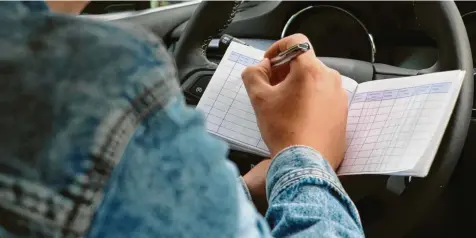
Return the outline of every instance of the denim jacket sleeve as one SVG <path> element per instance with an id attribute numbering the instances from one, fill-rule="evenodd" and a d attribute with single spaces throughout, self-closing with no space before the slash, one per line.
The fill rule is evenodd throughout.
<path id="1" fill-rule="evenodd" d="M 303 146 L 290 146 L 276 155 L 268 170 L 266 187 L 269 206 L 266 216 L 274 237 L 286 237 L 290 236 L 301 237 L 364 237 L 363 230 L 357 209 L 344 190 L 333 170 L 321 154 L 309 147 Z"/>
<path id="2" fill-rule="evenodd" d="M 237 173 L 236 167 L 226 159 L 227 145 L 206 132 L 203 114 L 186 105 L 176 78 L 175 67 L 163 44 L 156 37 L 133 26 L 118 26 L 103 22 L 49 13 L 45 4 L 38 2 L 2 2 L 0 9 L 0 38 L 2 86 L 0 90 L 3 116 L 0 121 L 0 213 L 9 219 L 0 219 L 0 237 L 115 237 L 263 237 L 295 235 L 312 236 L 331 234 L 362 234 L 355 209 L 318 153 L 305 148 L 289 148 L 276 157 L 268 175 L 268 191 L 271 205 L 267 217 L 272 227 L 271 231 L 236 181 Z M 303 174 L 302 169 L 322 173 Z"/>
<path id="3" fill-rule="evenodd" d="M 267 195 L 269 206 L 266 216 L 267 222 L 272 229 L 271 233 L 273 237 L 364 237 L 362 226 L 357 209 L 344 190 L 333 170 L 318 152 L 308 146 L 291 146 L 278 153 L 271 164 L 267 176 Z M 248 220 L 256 220 L 262 237 L 268 237 L 267 230 L 270 228 L 263 229 L 260 215 L 248 215 Z M 252 200 L 249 189 L 241 176 L 237 182 L 248 201 Z M 241 207 L 247 207 L 245 199 L 240 199 Z M 240 222 L 241 226 L 247 222 Z"/>

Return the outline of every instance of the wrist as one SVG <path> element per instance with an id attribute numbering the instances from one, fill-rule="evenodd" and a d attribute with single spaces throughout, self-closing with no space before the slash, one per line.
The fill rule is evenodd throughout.
<path id="1" fill-rule="evenodd" d="M 319 151 L 316 141 L 316 138 L 305 136 L 307 134 L 305 133 L 286 133 L 283 135 L 276 135 L 270 140 L 269 147 L 270 153 L 272 158 L 276 157 L 277 154 L 291 147 L 298 146 L 305 146 L 313 149 Z"/>
<path id="2" fill-rule="evenodd" d="M 298 178 L 305 178 L 309 173 L 314 174 L 318 173 L 320 178 L 328 180 L 333 182 L 339 185 L 339 181 L 333 169 L 330 165 L 319 152 L 310 147 L 300 145 L 287 148 L 278 154 L 273 160 L 269 168 L 267 176 L 267 195 L 268 201 L 272 201 L 274 197 L 287 187 L 294 182 L 298 181 Z"/>
<path id="3" fill-rule="evenodd" d="M 257 182 L 258 179 L 254 177 L 251 173 L 248 172 L 248 173 L 243 176 L 243 180 L 248 190 L 248 192 L 252 198 L 257 196 L 260 194 L 257 194 L 260 189 L 259 187 L 263 185 L 261 184 L 257 184 L 258 180 Z"/>
<path id="4" fill-rule="evenodd" d="M 318 146 L 313 145 L 306 143 L 297 143 L 295 144 L 291 144 L 284 147 L 281 147 L 281 149 L 273 153 L 274 152 L 271 152 L 271 156 L 272 160 L 278 156 L 282 153 L 291 148 L 296 147 L 304 147 L 315 151 L 320 153 L 322 155 L 323 159 L 327 161 L 330 166 L 336 171 L 339 166 L 339 161 L 332 160 L 328 160 L 332 157 L 326 155 L 328 154 L 322 151 L 324 150 L 320 150 Z"/>
<path id="5" fill-rule="evenodd" d="M 264 215 L 266 212 L 268 205 L 266 194 L 265 184 L 259 184 L 257 178 L 248 173 L 243 176 L 243 180 L 248 190 L 249 195 L 251 200 L 259 212 Z"/>

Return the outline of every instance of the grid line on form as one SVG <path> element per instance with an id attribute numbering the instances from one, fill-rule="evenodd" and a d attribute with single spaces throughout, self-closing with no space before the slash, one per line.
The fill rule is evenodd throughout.
<path id="1" fill-rule="evenodd" d="M 412 141 L 413 140 L 409 139 L 406 144 L 404 154 L 405 155 L 409 152 L 410 144 Z M 412 126 L 411 130 L 411 134 L 413 135 L 418 124 L 416 119 Z M 425 105 L 428 97 L 428 94 L 424 94 L 423 93 L 424 97 L 422 101 L 423 103 L 421 104 Z M 420 118 L 421 114 L 422 114 L 423 110 L 420 110 L 417 112 L 418 116 L 417 114 L 416 118 Z M 403 162 L 407 162 L 407 159 L 406 161 Z"/>
<path id="2" fill-rule="evenodd" d="M 372 119 L 371 126 L 369 130 L 369 133 L 362 146 L 362 147 L 367 144 L 364 143 L 367 141 L 369 135 L 370 136 L 371 136 L 370 133 L 372 130 L 372 125 L 374 124 L 377 113 L 379 110 L 382 100 L 380 98 L 380 101 L 378 101 L 378 106 L 376 107 L 377 109 L 373 115 L 371 113 Z M 374 152 L 375 148 L 376 142 L 371 142 L 372 144 L 371 151 L 369 155 L 365 160 L 365 164 L 363 168 L 362 166 L 362 170 L 365 170 L 369 165 L 369 161 L 373 152 Z"/>
<path id="3" fill-rule="evenodd" d="M 362 116 L 362 110 L 359 111 L 359 116 L 356 117 L 358 117 L 356 125 L 356 127 L 355 131 L 350 131 L 352 132 L 351 135 L 351 140 L 347 147 L 346 153 L 349 149 L 353 148 L 351 146 L 353 143 L 354 139 L 358 138 L 359 137 L 355 137 L 355 132 L 357 131 L 358 121 L 359 121 L 361 116 Z M 353 160 L 354 159 L 350 160 L 351 158 L 348 158 L 348 163 L 352 162 L 352 166 L 354 162 Z M 350 106 L 351 110 L 352 110 L 352 105 Z M 346 155 L 348 155 L 347 152 Z"/>
<path id="4" fill-rule="evenodd" d="M 234 95 L 232 103 L 228 106 L 227 110 L 223 119 L 220 125 L 219 124 L 219 128 L 221 128 L 223 123 L 224 120 L 225 122 L 226 117 L 228 114 L 229 109 L 231 108 L 232 104 L 235 100 L 236 99 L 236 95 L 239 93 L 237 91 Z M 223 89 L 225 85 L 226 85 L 229 80 L 230 76 L 231 77 L 233 70 L 234 70 L 237 63 L 235 62 L 232 67 L 229 74 L 228 75 L 222 88 Z"/>
<path id="5" fill-rule="evenodd" d="M 409 109 L 411 110 L 415 97 L 409 97 L 401 100 L 408 100 L 399 103 L 403 104 L 405 109 L 404 108 L 403 113 L 401 117 L 402 119 L 396 126 L 394 133 L 392 136 L 392 141 L 390 141 L 389 146 L 386 148 L 385 153 L 385 161 L 386 159 L 385 169 L 392 167 L 396 167 L 398 162 L 397 159 L 403 157 L 403 153 L 395 154 L 394 151 L 400 148 L 397 146 L 401 141 L 400 142 L 401 131 L 402 127 L 408 119 L 408 113 Z M 383 165 L 381 164 L 378 166 L 380 167 Z M 390 161 L 386 161 L 389 160 L 390 158 Z"/>
<path id="6" fill-rule="evenodd" d="M 217 69 L 217 77 L 224 77 L 224 80 L 213 85 L 211 91 L 207 88 L 204 95 L 209 95 L 213 92 L 210 98 L 213 102 L 207 115 L 207 129 L 226 138 L 238 141 L 256 148 L 268 150 L 266 147 L 260 146 L 261 138 L 257 125 L 255 115 L 250 103 L 246 101 L 248 98 L 241 79 L 241 74 L 245 67 L 251 65 L 258 63 L 259 61 L 234 51 L 232 51 L 222 61 Z"/>
<path id="7" fill-rule="evenodd" d="M 394 109 L 395 105 L 396 99 L 392 99 L 393 102 L 388 113 L 384 124 L 384 128 L 390 128 L 394 129 L 392 131 L 388 133 L 388 138 L 389 136 L 390 140 L 386 140 L 385 137 L 387 135 L 384 135 L 384 139 L 381 143 L 384 148 L 382 148 L 382 151 L 380 159 L 379 159 L 377 164 L 376 167 L 381 170 L 383 169 L 382 166 L 388 164 L 386 163 L 382 163 L 386 158 L 386 152 L 388 148 L 385 148 L 386 145 L 391 143 L 392 140 L 395 135 L 395 126 L 392 124 L 388 125 L 389 121 L 390 115 L 393 111 L 395 113 Z M 382 138 L 380 134 L 379 139 Z M 399 112 L 398 110 L 395 112 Z"/>
<path id="8" fill-rule="evenodd" d="M 366 143 L 369 138 L 373 123 L 375 120 L 378 109 L 380 105 L 376 107 L 373 106 L 377 103 L 375 101 L 371 101 L 367 103 L 363 103 L 362 112 L 364 112 L 363 123 L 361 123 L 362 115 L 359 119 L 359 124 L 363 124 L 367 127 L 362 130 L 365 136 L 362 137 L 362 144 L 359 146 L 358 155 L 352 164 L 354 170 L 358 170 L 360 171 L 364 169 L 369 159 L 373 149 L 375 142 Z M 372 148 L 363 149 L 365 145 L 368 147 L 372 144 Z M 368 155 L 360 156 L 361 153 L 366 153 L 369 151 Z M 376 109 L 377 110 L 375 113 L 371 113 Z M 380 104 L 381 100 L 377 101 Z M 376 92 L 377 94 L 380 92 Z"/>
<path id="9" fill-rule="evenodd" d="M 424 108 L 426 104 L 427 106 L 426 99 L 432 86 L 428 85 L 424 85 L 412 88 L 415 95 L 409 99 L 408 105 L 403 115 L 403 121 L 399 123 L 396 131 L 392 139 L 386 152 L 386 156 L 392 157 L 392 161 L 385 164 L 386 168 L 398 168 L 402 167 L 411 159 L 412 155 L 408 156 L 406 152 L 410 142 L 416 143 L 417 142 L 422 142 L 417 140 L 412 139 L 414 134 L 414 130 L 405 137 L 405 128 L 409 120 L 414 119 L 417 126 L 419 119 Z M 416 116 L 411 116 L 411 112 L 415 110 L 420 113 Z M 422 106 L 421 108 L 418 106 L 415 107 L 415 102 L 417 102 L 416 106 L 421 102 Z M 395 150 L 400 152 L 395 155 Z M 423 96 L 425 100 L 419 100 Z M 445 90 L 441 91 L 436 92 L 445 92 Z M 418 149 L 414 152 L 417 153 Z M 421 147 L 419 150 L 421 151 Z"/>
<path id="10" fill-rule="evenodd" d="M 347 136 L 350 140 L 345 157 L 340 169 L 339 173 L 386 172 L 401 168 L 404 159 L 408 160 L 417 151 L 422 151 L 431 138 L 426 131 L 432 131 L 431 127 L 437 126 L 430 119 L 442 111 L 441 103 L 447 95 L 452 83 L 423 84 L 418 86 L 396 89 L 366 92 L 356 94 L 349 108 L 349 117 L 347 127 Z"/>
<path id="11" fill-rule="evenodd" d="M 413 117 L 415 120 L 416 121 L 412 123 L 413 125 L 411 129 L 409 130 L 413 129 L 412 133 L 419 125 L 418 119 L 422 118 L 419 116 L 422 114 L 423 110 L 418 110 L 418 115 L 414 116 Z M 407 144 L 409 144 L 411 142 L 416 142 L 424 140 L 425 139 L 416 139 L 412 138 L 408 139 L 407 137 L 407 139 L 402 142 L 405 142 Z M 407 145 L 401 145 L 397 146 L 393 146 L 391 149 L 395 147 L 395 148 L 404 149 L 408 149 Z M 388 140 L 384 140 L 383 142 L 387 142 L 389 143 L 395 141 L 395 138 Z M 361 150 L 358 152 L 365 151 L 369 151 L 373 149 L 364 149 L 366 150 Z M 382 135 L 386 135 L 395 134 L 393 133 L 384 133 L 386 134 L 381 134 L 382 137 Z M 437 101 L 427 101 L 431 103 L 436 102 L 440 102 L 439 100 Z M 404 119 L 408 119 L 412 119 L 412 116 Z M 406 122 L 399 126 L 405 126 L 406 124 L 405 125 Z M 383 127 L 383 129 L 387 128 L 389 127 Z M 367 138 L 365 137 L 358 137 L 361 138 Z M 426 107 L 422 109 L 428 109 Z M 433 111 L 435 111 L 435 108 L 433 108 Z M 398 133 L 396 133 L 398 137 Z M 382 142 L 383 141 L 380 141 L 378 142 Z"/>
<path id="12" fill-rule="evenodd" d="M 219 94 L 220 96 L 222 89 L 223 91 L 223 86 L 222 86 L 217 94 L 217 96 L 214 100 L 213 104 L 212 104 L 211 108 L 215 108 L 215 105 L 218 99 Z M 233 63 L 232 69 L 225 80 L 224 84 L 226 83 L 236 63 L 234 65 Z M 210 113 L 210 111 L 207 115 L 207 119 L 209 115 Z M 221 125 L 220 123 L 219 127 Z"/>

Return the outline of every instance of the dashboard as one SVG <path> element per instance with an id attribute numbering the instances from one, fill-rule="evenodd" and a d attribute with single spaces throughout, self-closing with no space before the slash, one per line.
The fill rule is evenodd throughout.
<path id="1" fill-rule="evenodd" d="M 245 1 L 239 9 L 233 21 L 223 32 L 238 38 L 259 49 L 266 50 L 272 43 L 281 38 L 294 33 L 303 33 L 310 39 L 317 56 L 337 57 L 355 59 L 375 63 L 379 63 L 417 70 L 429 68 L 437 62 L 438 58 L 437 42 L 422 27 L 415 11 L 414 2 L 363 2 L 345 1 L 329 2 L 325 1 L 313 2 L 296 2 L 288 1 L 278 2 L 274 1 L 264 2 Z M 467 27 L 469 33 L 473 32 L 472 43 L 476 49 L 476 3 L 463 3 L 457 2 L 460 11 L 468 23 Z M 210 42 L 207 52 L 207 56 L 210 61 L 218 63 L 224 53 L 223 48 L 218 47 L 218 39 L 216 38 Z M 186 26 L 186 22 L 173 30 L 166 39 L 173 45 L 178 39 Z M 199 87 L 206 87 L 207 82 L 202 82 Z M 197 100 L 201 95 L 196 95 Z"/>
<path id="2" fill-rule="evenodd" d="M 386 64 L 413 69 L 422 69 L 430 67 L 437 61 L 438 54 L 436 41 L 421 26 L 414 9 L 414 2 L 363 2 L 344 1 L 330 2 L 325 1 L 313 2 L 293 2 L 289 1 L 279 2 L 249 2 L 245 1 L 242 8 L 237 13 L 234 20 L 224 33 L 246 40 L 251 39 L 260 49 L 283 37 L 295 33 L 304 33 L 309 37 L 315 49 L 317 56 L 343 57 Z M 476 48 L 476 43 L 471 34 L 476 31 L 476 2 L 456 2 L 458 7 L 465 20 L 472 45 Z M 210 60 L 219 62 L 221 53 L 217 51 L 212 42 L 208 52 Z M 170 41 L 176 41 L 185 27 L 186 22 L 176 28 L 170 35 Z"/>
<path id="3" fill-rule="evenodd" d="M 307 36 L 314 47 L 316 55 L 328 57 L 337 57 L 354 59 L 374 62 L 376 50 L 373 38 L 366 27 L 356 16 L 342 8 L 331 5 L 313 5 L 305 8 L 292 15 L 286 23 L 280 37 L 285 37 L 297 33 L 301 33 Z"/>
<path id="4" fill-rule="evenodd" d="M 415 15 L 412 2 L 394 2 L 390 4 L 383 2 L 294 2 L 286 1 L 284 2 L 261 2 L 250 7 L 246 7 L 247 1 L 243 10 L 237 13 L 233 22 L 224 32 L 236 37 L 248 39 L 258 39 L 271 42 L 293 33 L 303 33 L 309 37 L 318 56 L 343 57 L 388 64 L 398 66 L 405 66 L 415 69 L 428 68 L 437 61 L 436 42 L 422 30 Z M 170 35 L 177 40 L 186 24 L 182 24 Z M 215 53 L 212 46 L 211 55 Z M 220 60 L 213 57 L 214 60 Z"/>
<path id="5" fill-rule="evenodd" d="M 237 13 L 233 21 L 224 32 L 238 38 L 259 49 L 266 50 L 272 43 L 281 38 L 296 33 L 302 33 L 309 37 L 317 56 L 337 57 L 355 59 L 375 63 L 380 63 L 415 70 L 427 69 L 435 65 L 438 59 L 438 53 L 437 42 L 432 38 L 431 34 L 425 31 L 415 11 L 414 2 L 362 2 L 344 1 L 330 2 L 325 1 L 313 2 L 293 2 L 289 1 L 279 2 L 251 2 L 245 1 Z M 476 2 L 456 2 L 465 23 L 472 48 L 476 50 Z M 207 56 L 210 61 L 218 63 L 224 53 L 218 46 L 218 39 L 213 39 L 208 47 Z M 186 22 L 176 28 L 170 35 L 171 42 L 177 41 L 186 25 Z M 476 52 L 473 50 L 473 59 L 475 59 Z"/>

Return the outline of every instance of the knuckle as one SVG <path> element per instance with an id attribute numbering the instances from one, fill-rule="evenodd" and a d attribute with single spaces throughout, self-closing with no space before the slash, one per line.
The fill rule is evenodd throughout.
<path id="1" fill-rule="evenodd" d="M 258 76 L 261 77 L 265 77 L 268 75 L 269 75 L 268 69 L 264 68 L 265 67 L 253 66 L 249 66 L 242 72 L 241 76 L 244 80 Z"/>
<path id="2" fill-rule="evenodd" d="M 301 65 L 301 69 L 312 74 L 314 74 L 317 69 L 316 65 L 311 63 L 308 61 L 300 61 Z"/>
<path id="3" fill-rule="evenodd" d="M 330 76 L 335 79 L 339 79 L 341 78 L 341 74 L 337 71 L 331 68 L 329 68 L 328 71 Z"/>
<path id="4" fill-rule="evenodd" d="M 319 73 L 321 69 L 317 61 L 308 58 L 304 58 L 297 58 L 296 61 L 299 66 L 300 70 L 305 70 L 305 71 L 310 73 L 313 74 Z"/>
<path id="5" fill-rule="evenodd" d="M 255 66 L 256 68 L 257 73 L 261 74 L 259 75 L 263 77 L 268 77 L 268 75 L 271 75 L 271 72 L 269 71 L 270 70 L 264 67 Z"/>
<path id="6" fill-rule="evenodd" d="M 242 79 L 245 83 L 249 81 L 253 78 L 257 71 L 256 66 L 248 66 L 241 74 Z"/>
<path id="7" fill-rule="evenodd" d="M 299 67 L 302 72 L 304 72 L 304 75 L 310 76 L 310 78 L 312 78 L 316 80 L 320 80 L 320 78 L 324 76 L 325 78 L 325 74 L 322 74 L 322 72 L 320 68 L 315 64 L 311 62 L 307 61 L 301 61 L 300 65 Z"/>
<path id="8" fill-rule="evenodd" d="M 341 91 L 342 96 L 345 100 L 347 103 L 348 99 L 348 94 L 346 90 L 342 88 Z"/>
<path id="9" fill-rule="evenodd" d="M 342 83 L 341 74 L 337 71 L 333 69 L 329 68 L 328 73 L 329 77 L 335 82 L 335 86 L 340 88 L 342 87 Z"/>
<path id="10" fill-rule="evenodd" d="M 296 44 L 306 42 L 310 42 L 308 38 L 308 37 L 301 33 L 298 33 L 291 35 L 283 39 L 282 41 L 284 44 L 286 49 Z"/>
<path id="11" fill-rule="evenodd" d="M 251 102 L 256 105 L 259 105 L 265 102 L 267 97 L 266 98 L 265 92 L 264 92 L 260 90 L 251 90 L 248 94 Z"/>
<path id="12" fill-rule="evenodd" d="M 292 39 L 294 39 L 298 41 L 309 41 L 308 37 L 301 33 L 298 33 L 291 35 Z"/>
<path id="13" fill-rule="evenodd" d="M 249 66 L 247 67 L 246 67 L 244 71 L 241 73 L 241 77 L 244 79 L 249 77 L 251 74 L 253 70 L 252 67 L 254 66 Z"/>

